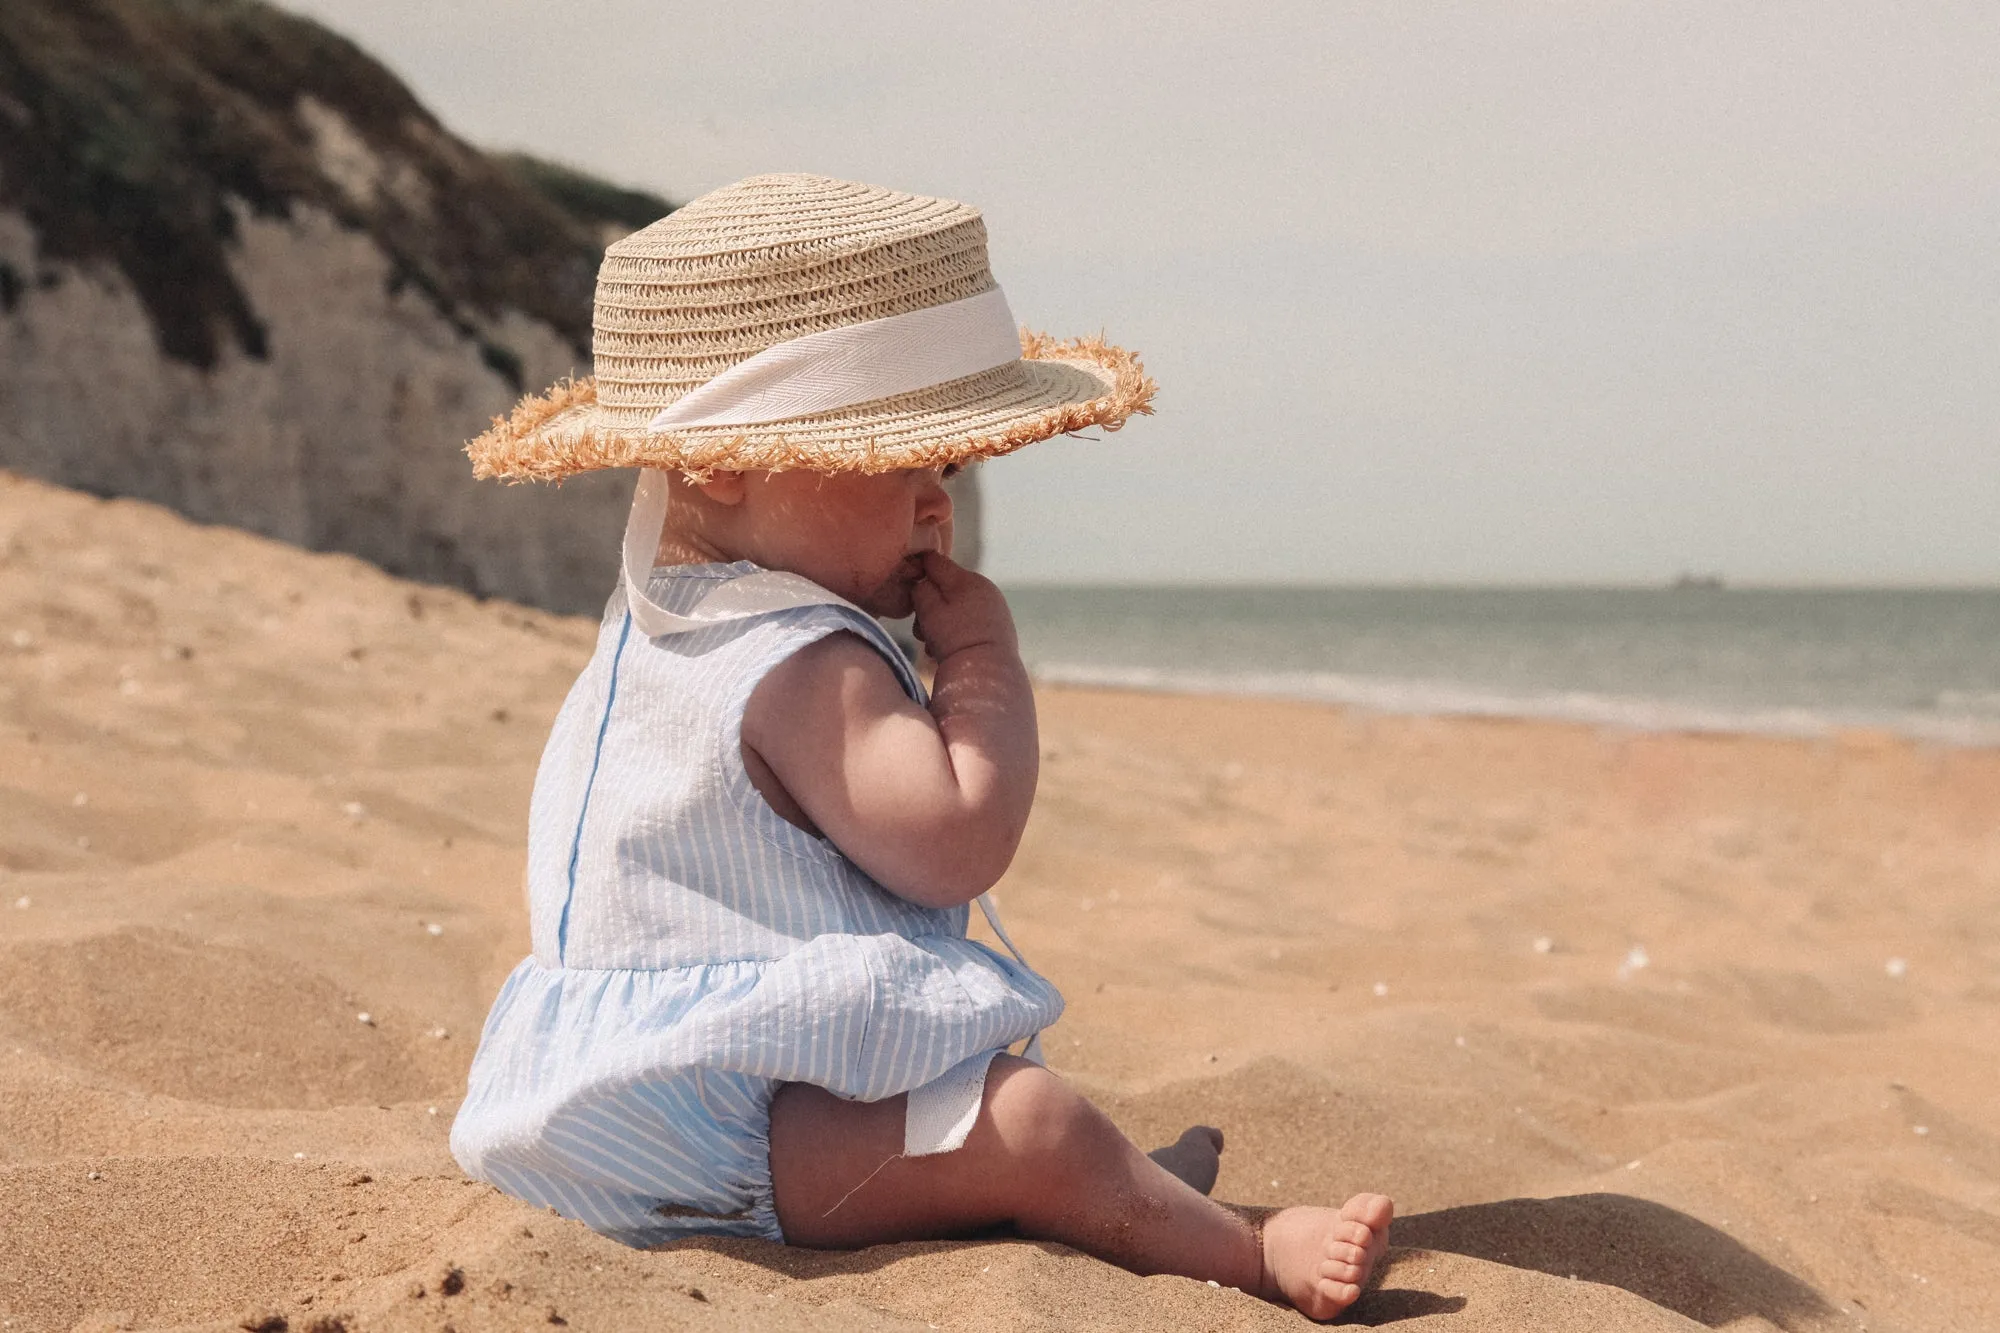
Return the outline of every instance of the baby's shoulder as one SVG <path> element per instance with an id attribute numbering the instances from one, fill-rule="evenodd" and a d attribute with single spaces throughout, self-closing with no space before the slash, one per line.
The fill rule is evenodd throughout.
<path id="1" fill-rule="evenodd" d="M 800 707 L 841 705 L 886 694 L 902 697 L 905 693 L 897 674 L 880 649 L 855 628 L 839 627 L 806 643 L 775 664 L 761 679 L 751 699 L 752 709 L 787 704 Z"/>
<path id="2" fill-rule="evenodd" d="M 765 674 L 752 691 L 744 711 L 743 736 L 757 749 L 759 738 L 825 730 L 828 735 L 851 734 L 853 730 L 890 717 L 920 711 L 919 703 L 879 648 L 858 632 L 841 630 L 808 642 Z"/>

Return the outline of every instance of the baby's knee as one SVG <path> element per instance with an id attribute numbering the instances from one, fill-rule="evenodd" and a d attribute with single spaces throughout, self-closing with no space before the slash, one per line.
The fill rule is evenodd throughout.
<path id="1" fill-rule="evenodd" d="M 1029 1061 L 1006 1055 L 997 1057 L 989 1070 L 986 1091 L 986 1111 L 993 1130 L 1012 1158 L 1083 1166 L 1100 1161 L 1109 1143 L 1121 1136 L 1106 1116 L 1055 1074 Z"/>

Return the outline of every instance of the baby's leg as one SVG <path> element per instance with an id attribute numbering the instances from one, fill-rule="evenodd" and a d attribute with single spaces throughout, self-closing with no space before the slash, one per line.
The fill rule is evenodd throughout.
<path id="1" fill-rule="evenodd" d="M 1101 1113 L 1042 1067 L 1003 1055 L 988 1074 L 984 1104 L 964 1148 L 920 1159 L 902 1157 L 905 1098 L 854 1104 L 808 1085 L 788 1085 L 772 1105 L 771 1162 L 778 1220 L 791 1244 L 830 1248 L 962 1235 L 1008 1223 L 1024 1236 L 1059 1240 L 1139 1273 L 1171 1273 L 1213 1281 L 1293 1304 L 1313 1318 L 1330 1318 L 1355 1300 L 1385 1245 L 1391 1204 L 1379 1195 L 1358 1195 L 1342 1209 L 1294 1208 L 1272 1215 L 1261 1228 L 1208 1199 L 1140 1152 Z"/>

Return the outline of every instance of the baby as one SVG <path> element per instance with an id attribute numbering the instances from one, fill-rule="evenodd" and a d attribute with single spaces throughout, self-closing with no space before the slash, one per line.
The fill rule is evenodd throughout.
<path id="1" fill-rule="evenodd" d="M 1147 407 L 1154 387 L 1129 354 L 1100 343 L 1021 339 L 986 266 L 983 222 L 965 205 L 808 176 L 757 177 L 709 195 L 610 248 L 598 284 L 596 379 L 528 401 L 469 448 L 482 475 L 557 478 L 594 467 L 643 466 L 624 545 L 624 579 L 545 750 L 530 813 L 529 890 L 534 952 L 506 981 L 486 1026 L 451 1144 L 468 1173 L 639 1246 L 706 1231 L 836 1249 L 1006 1229 L 1066 1243 L 1135 1271 L 1214 1280 L 1329 1319 L 1357 1299 L 1385 1246 L 1392 1204 L 1379 1194 L 1263 1215 L 1210 1201 L 1222 1136 L 1200 1128 L 1149 1157 L 1040 1062 L 1036 1034 L 1060 1014 L 1061 997 L 1019 958 L 985 895 L 1011 862 L 1032 804 L 1039 757 L 1033 698 L 1004 599 L 991 582 L 951 561 L 952 509 L 943 481 L 962 464 L 1093 423 L 1111 429 Z M 875 620 L 911 614 L 937 670 L 928 693 Z M 967 906 L 983 909 L 1011 958 L 967 939 Z"/>

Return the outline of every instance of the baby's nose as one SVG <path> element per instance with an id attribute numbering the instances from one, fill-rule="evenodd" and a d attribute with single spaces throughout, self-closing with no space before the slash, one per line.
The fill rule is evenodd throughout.
<path id="1" fill-rule="evenodd" d="M 941 482 L 934 481 L 926 486 L 919 499 L 916 514 L 918 524 L 926 523 L 949 524 L 953 514 L 953 500 Z"/>

